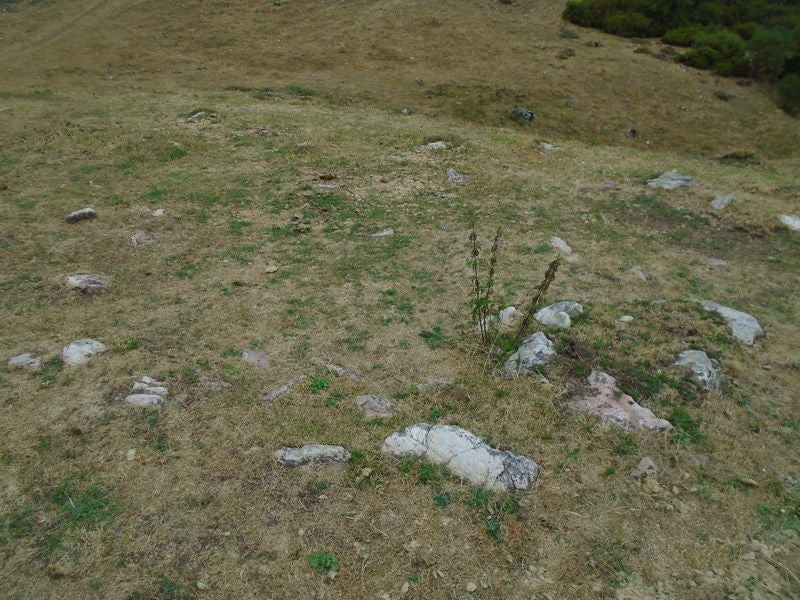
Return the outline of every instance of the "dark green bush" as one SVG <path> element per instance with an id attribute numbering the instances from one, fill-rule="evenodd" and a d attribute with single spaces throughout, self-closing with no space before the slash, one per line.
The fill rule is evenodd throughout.
<path id="1" fill-rule="evenodd" d="M 604 27 L 605 31 L 617 35 L 627 37 L 650 37 L 658 34 L 658 27 L 651 19 L 644 15 L 636 12 L 628 13 L 620 12 L 611 13 L 604 21 Z"/>
<path id="2" fill-rule="evenodd" d="M 714 69 L 718 74 L 726 76 L 738 76 L 747 75 L 749 71 L 749 63 L 746 44 L 737 34 L 726 30 L 720 30 L 702 34 L 696 37 L 693 49 L 677 58 L 680 62 L 696 68 L 705 69 Z"/>
<path id="3" fill-rule="evenodd" d="M 782 28 L 760 28 L 755 32 L 749 45 L 751 56 L 753 74 L 759 78 L 773 80 L 783 74 L 787 60 L 797 53 L 797 45 L 790 30 Z"/>
<path id="4" fill-rule="evenodd" d="M 780 99 L 781 107 L 789 114 L 795 116 L 800 115 L 800 74 L 793 73 L 780 80 L 777 85 L 777 89 Z"/>
<path id="5" fill-rule="evenodd" d="M 698 25 L 692 25 L 667 31 L 662 37 L 662 41 L 667 44 L 684 47 L 691 47 L 699 36 L 710 31 L 706 27 Z"/>

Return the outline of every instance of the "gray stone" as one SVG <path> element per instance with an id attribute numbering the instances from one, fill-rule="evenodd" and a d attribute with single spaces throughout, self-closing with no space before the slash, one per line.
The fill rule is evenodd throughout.
<path id="1" fill-rule="evenodd" d="M 149 233 L 143 230 L 136 230 L 132 235 L 130 239 L 132 247 L 135 249 L 142 247 L 154 241 L 154 237 Z"/>
<path id="2" fill-rule="evenodd" d="M 577 316 L 583 313 L 582 307 L 579 303 L 568 301 L 561 301 L 543 308 L 535 313 L 534 318 L 542 325 L 566 329 L 571 326 L 571 317 Z"/>
<path id="3" fill-rule="evenodd" d="M 495 491 L 528 490 L 532 488 L 538 476 L 539 467 L 534 461 L 515 453 L 492 448 L 483 440 L 467 430 L 451 425 L 432 425 L 425 423 L 418 423 L 388 436 L 382 446 L 382 451 L 397 456 L 416 456 L 423 457 L 432 463 L 445 466 L 453 473 L 475 484 Z"/>
<path id="4" fill-rule="evenodd" d="M 756 339 L 763 336 L 764 332 L 758 321 L 752 315 L 709 301 L 700 301 L 700 304 L 705 310 L 715 312 L 719 314 L 726 319 L 733 335 L 742 342 L 747 345 L 753 345 Z"/>
<path id="5" fill-rule="evenodd" d="M 515 107 L 512 111 L 512 116 L 517 120 L 523 122 L 532 122 L 535 118 L 535 113 L 531 110 L 527 108 L 523 107 Z"/>
<path id="6" fill-rule="evenodd" d="M 662 174 L 658 177 L 647 181 L 647 186 L 651 188 L 658 188 L 668 190 L 672 190 L 686 186 L 692 186 L 697 184 L 692 179 L 679 173 L 676 171 L 669 171 Z"/>
<path id="7" fill-rule="evenodd" d="M 393 228 L 387 228 L 371 234 L 370 238 L 382 238 L 394 236 L 395 232 Z"/>
<path id="8" fill-rule="evenodd" d="M 632 478 L 639 480 L 649 476 L 655 476 L 658 472 L 657 466 L 652 459 L 648 457 L 643 457 L 637 466 L 631 473 Z"/>
<path id="9" fill-rule="evenodd" d="M 442 151 L 446 149 L 446 142 L 439 140 L 433 142 L 427 143 L 425 146 L 426 148 L 435 151 Z"/>
<path id="10" fill-rule="evenodd" d="M 66 277 L 65 282 L 68 287 L 79 291 L 85 294 L 92 294 L 104 291 L 109 288 L 109 283 L 107 279 L 101 276 L 89 273 L 78 273 Z"/>
<path id="11" fill-rule="evenodd" d="M 87 207 L 68 214 L 66 217 L 67 223 L 74 223 L 85 220 L 95 219 L 97 216 L 96 212 L 93 208 Z"/>
<path id="12" fill-rule="evenodd" d="M 271 365 L 270 364 L 268 352 L 253 350 L 244 350 L 242 354 L 242 359 L 247 363 L 261 369 L 269 369 Z"/>
<path id="13" fill-rule="evenodd" d="M 153 394 L 138 393 L 129 395 L 125 399 L 126 403 L 132 406 L 141 408 L 146 407 L 160 406 L 164 403 L 164 399 L 161 395 Z"/>
<path id="14" fill-rule="evenodd" d="M 780 222 L 788 228 L 793 231 L 800 231 L 800 216 L 795 215 L 791 215 L 785 214 L 778 217 Z"/>
<path id="15" fill-rule="evenodd" d="M 648 409 L 638 404 L 629 396 L 625 394 L 617 387 L 615 378 L 603 372 L 593 371 L 588 380 L 591 389 L 594 394 L 572 403 L 572 409 L 589 412 L 626 430 L 647 429 L 658 432 L 669 431 L 673 428 L 668 421 L 658 418 Z"/>
<path id="16" fill-rule="evenodd" d="M 261 396 L 260 400 L 264 405 L 269 405 L 280 397 L 289 393 L 295 384 L 303 378 L 301 375 L 297 377 L 293 378 L 286 382 L 275 387 L 265 394 Z"/>
<path id="17" fill-rule="evenodd" d="M 83 339 L 74 341 L 67 345 L 62 350 L 62 357 L 65 365 L 70 366 L 77 366 L 86 364 L 96 355 L 106 352 L 107 348 L 102 342 L 91 339 Z"/>
<path id="18" fill-rule="evenodd" d="M 365 418 L 369 420 L 379 418 L 389 418 L 393 416 L 395 412 L 394 408 L 388 399 L 379 396 L 371 395 L 364 395 L 356 397 L 355 401 Z"/>
<path id="19" fill-rule="evenodd" d="M 7 363 L 8 368 L 18 368 L 32 370 L 40 369 L 41 363 L 41 359 L 27 353 L 11 357 Z"/>
<path id="20" fill-rule="evenodd" d="M 567 261 L 574 261 L 577 257 L 571 247 L 566 241 L 559 237 L 553 236 L 550 240 L 550 245 L 565 257 Z"/>
<path id="21" fill-rule="evenodd" d="M 737 202 L 737 197 L 732 194 L 727 194 L 716 196 L 711 202 L 711 207 L 716 210 L 723 210 L 729 205 L 733 203 Z"/>
<path id="22" fill-rule="evenodd" d="M 558 149 L 558 146 L 557 146 L 553 144 L 545 141 L 541 141 L 537 143 L 537 147 L 538 149 L 547 151 L 552 150 Z"/>
<path id="23" fill-rule="evenodd" d="M 455 382 L 452 380 L 434 379 L 429 379 L 426 383 L 418 384 L 416 387 L 417 391 L 421 393 L 425 393 L 429 392 L 448 388 L 454 385 Z"/>
<path id="24" fill-rule="evenodd" d="M 509 306 L 499 312 L 498 314 L 487 317 L 485 321 L 485 326 L 488 328 L 492 328 L 507 329 L 512 328 L 516 325 L 523 319 L 524 315 L 513 306 Z M 476 330 L 481 327 L 476 326 Z"/>
<path id="25" fill-rule="evenodd" d="M 232 386 L 223 380 L 205 377 L 200 377 L 200 384 L 207 388 L 215 391 L 219 391 L 230 388 Z"/>
<path id="26" fill-rule="evenodd" d="M 324 368 L 330 372 L 342 377 L 348 378 L 357 381 L 364 381 L 364 376 L 360 371 L 342 366 L 335 363 L 330 363 L 318 358 L 312 358 L 311 363 L 317 366 Z"/>
<path id="27" fill-rule="evenodd" d="M 351 455 L 346 449 L 341 446 L 314 444 L 310 444 L 297 448 L 285 447 L 275 451 L 273 455 L 280 464 L 289 467 L 294 467 L 309 464 L 323 464 L 346 463 L 350 460 Z"/>
<path id="28" fill-rule="evenodd" d="M 686 366 L 690 367 L 697 381 L 702 388 L 706 390 L 719 389 L 721 377 L 718 365 L 709 358 L 705 352 L 694 350 L 688 350 L 680 353 L 675 363 L 676 366 Z"/>
<path id="29" fill-rule="evenodd" d="M 505 365 L 506 373 L 510 375 L 516 375 L 525 373 L 531 371 L 534 367 L 546 365 L 557 355 L 552 342 L 543 332 L 537 332 L 522 342 L 517 351 L 508 358 Z"/>
<path id="30" fill-rule="evenodd" d="M 472 181 L 473 177 L 469 175 L 458 172 L 457 169 L 449 168 L 445 171 L 449 182 L 455 184 L 464 184 Z"/>

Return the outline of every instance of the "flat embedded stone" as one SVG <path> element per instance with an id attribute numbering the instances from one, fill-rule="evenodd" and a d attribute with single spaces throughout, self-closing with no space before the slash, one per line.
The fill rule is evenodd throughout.
<path id="1" fill-rule="evenodd" d="M 683 175 L 674 170 L 663 173 L 656 178 L 648 180 L 647 186 L 651 188 L 658 188 L 668 190 L 672 190 L 686 186 L 693 186 L 697 184 L 690 177 Z"/>
<path id="2" fill-rule="evenodd" d="M 26 353 L 9 358 L 7 364 L 8 368 L 18 368 L 32 370 L 40 369 L 41 363 L 41 359 Z"/>
<path id="3" fill-rule="evenodd" d="M 733 335 L 742 342 L 747 345 L 754 345 L 756 339 L 761 338 L 764 334 L 763 329 L 756 318 L 749 314 L 709 301 L 700 301 L 700 305 L 707 311 L 715 312 L 725 318 Z"/>
<path id="4" fill-rule="evenodd" d="M 374 395 L 364 395 L 356 397 L 355 401 L 365 418 L 369 420 L 379 418 L 389 418 L 393 416 L 395 412 L 394 408 L 389 400 L 383 397 Z"/>
<path id="5" fill-rule="evenodd" d="M 555 236 L 549 240 L 550 245 L 562 255 L 569 262 L 577 261 L 577 256 L 571 246 L 566 241 L 559 237 Z"/>
<path id="6" fill-rule="evenodd" d="M 269 369 L 271 365 L 270 364 L 269 356 L 267 352 L 254 350 L 244 350 L 242 354 L 242 359 L 249 364 L 261 369 Z"/>
<path id="7" fill-rule="evenodd" d="M 314 444 L 309 444 L 298 448 L 284 447 L 274 452 L 273 455 L 280 464 L 289 467 L 294 467 L 309 464 L 325 464 L 346 463 L 350 460 L 351 455 L 346 449 L 341 446 Z"/>
<path id="8" fill-rule="evenodd" d="M 625 394 L 617 387 L 615 378 L 603 372 L 593 371 L 588 379 L 591 390 L 593 394 L 572 403 L 574 409 L 589 412 L 626 430 L 647 429 L 658 432 L 671 430 L 672 426 L 668 421 L 658 418 L 648 409 L 638 404 L 629 396 Z"/>
<path id="9" fill-rule="evenodd" d="M 146 407 L 159 406 L 163 404 L 164 398 L 158 394 L 138 393 L 129 395 L 125 398 L 125 402 L 131 406 L 140 407 Z"/>
<path id="10" fill-rule="evenodd" d="M 519 490 L 528 490 L 532 488 L 538 476 L 539 466 L 533 461 L 519 454 L 490 447 L 484 440 L 469 431 L 453 425 L 432 425 L 425 423 L 419 423 L 394 433 L 387 437 L 382 446 L 382 451 L 397 456 L 420 456 L 435 464 L 442 465 L 455 474 L 473 483 L 496 491 Z"/>
<path id="11" fill-rule="evenodd" d="M 324 368 L 330 372 L 339 376 L 359 381 L 364 381 L 364 375 L 358 370 L 345 367 L 335 363 L 330 363 L 318 358 L 312 358 L 311 363 L 317 366 Z"/>
<path id="12" fill-rule="evenodd" d="M 80 273 L 71 275 L 65 277 L 65 284 L 70 288 L 85 294 L 92 294 L 104 291 L 109 287 L 109 283 L 107 279 L 99 275 L 88 273 Z"/>
<path id="13" fill-rule="evenodd" d="M 263 404 L 268 405 L 270 404 L 280 397 L 289 393 L 296 383 L 304 377 L 300 376 L 291 379 L 288 381 L 273 388 L 267 393 L 261 396 L 260 400 Z"/>
<path id="14" fill-rule="evenodd" d="M 62 359 L 67 366 L 77 366 L 86 364 L 94 357 L 99 354 L 106 352 L 107 348 L 102 342 L 91 339 L 83 339 L 74 341 L 62 348 Z"/>
<path id="15" fill-rule="evenodd" d="M 717 196 L 712 200 L 710 204 L 713 209 L 718 210 L 724 210 L 728 206 L 733 203 L 737 202 L 737 197 L 732 194 L 726 194 Z"/>

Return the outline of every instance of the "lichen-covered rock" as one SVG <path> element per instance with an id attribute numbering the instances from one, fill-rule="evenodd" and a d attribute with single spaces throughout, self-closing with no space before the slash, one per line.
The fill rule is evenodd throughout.
<path id="1" fill-rule="evenodd" d="M 365 418 L 369 420 L 379 418 L 389 418 L 393 416 L 395 412 L 394 408 L 389 400 L 380 396 L 372 395 L 364 395 L 356 397 L 355 401 Z"/>
<path id="2" fill-rule="evenodd" d="M 668 190 L 673 190 L 680 187 L 697 185 L 690 177 L 682 175 L 676 171 L 669 171 L 661 174 L 659 177 L 647 181 L 647 186 L 651 188 L 658 188 Z"/>
<path id="3" fill-rule="evenodd" d="M 631 473 L 631 477 L 634 479 L 641 480 L 648 477 L 657 475 L 658 471 L 657 466 L 651 458 L 647 457 L 643 457 L 640 461 L 635 469 Z"/>
<path id="4" fill-rule="evenodd" d="M 125 398 L 125 402 L 130 405 L 138 407 L 142 407 L 159 406 L 163 404 L 168 394 L 168 390 L 163 384 L 148 376 L 142 376 L 132 386 L 132 393 Z"/>
<path id="5" fill-rule="evenodd" d="M 676 366 L 686 366 L 690 367 L 699 385 L 706 390 L 719 389 L 721 376 L 717 365 L 702 351 L 688 350 L 680 353 L 675 363 Z"/>
<path id="6" fill-rule="evenodd" d="M 449 168 L 445 171 L 449 182 L 455 184 L 462 184 L 469 183 L 474 178 L 470 175 L 461 173 L 456 170 L 457 169 Z"/>
<path id="7" fill-rule="evenodd" d="M 310 444 L 297 448 L 285 447 L 275 451 L 273 455 L 280 464 L 289 467 L 294 467 L 312 463 L 315 464 L 325 464 L 346 463 L 350 460 L 351 455 L 346 449 L 341 446 L 326 445 L 318 444 Z"/>
<path id="8" fill-rule="evenodd" d="M 603 372 L 593 371 L 588 379 L 591 390 L 593 394 L 572 403 L 572 408 L 581 411 L 587 411 L 626 430 L 645 429 L 659 432 L 672 430 L 672 426 L 668 421 L 658 418 L 648 409 L 638 404 L 629 396 L 625 394 L 617 387 L 615 378 Z"/>
<path id="9" fill-rule="evenodd" d="M 546 365 L 557 355 L 552 342 L 543 332 L 538 332 L 524 340 L 516 352 L 510 356 L 506 362 L 505 367 L 506 373 L 510 375 L 516 375 L 525 373 L 531 371 L 534 367 Z"/>
<path id="10" fill-rule="evenodd" d="M 467 430 L 451 425 L 432 425 L 425 423 L 418 423 L 388 436 L 382 446 L 382 451 L 397 456 L 416 456 L 423 457 L 432 463 L 445 466 L 452 472 L 476 484 L 495 491 L 528 490 L 532 488 L 538 476 L 539 467 L 534 461 L 515 453 L 492 448 L 483 440 Z"/>
<path id="11" fill-rule="evenodd" d="M 161 396 L 156 394 L 142 393 L 128 395 L 125 399 L 126 403 L 132 406 L 141 408 L 146 407 L 161 406 L 164 402 L 164 398 Z"/>
<path id="12" fill-rule="evenodd" d="M 90 273 L 80 273 L 71 275 L 65 277 L 65 283 L 68 287 L 85 294 L 92 294 L 104 291 L 109 287 L 109 283 L 107 279 L 98 275 Z"/>
<path id="13" fill-rule="evenodd" d="M 270 364 L 269 355 L 267 352 L 255 350 L 244 350 L 242 353 L 242 359 L 247 363 L 261 369 L 270 369 Z"/>
<path id="14" fill-rule="evenodd" d="M 709 301 L 701 301 L 700 304 L 705 310 L 718 313 L 727 321 L 733 335 L 742 342 L 747 345 L 754 345 L 756 339 L 764 335 L 764 331 L 756 318 L 749 314 Z"/>
<path id="15" fill-rule="evenodd" d="M 579 315 L 583 313 L 583 309 L 580 303 L 568 301 L 560 301 L 541 309 L 535 313 L 534 318 L 542 325 L 566 329 L 571 326 L 571 318 Z"/>
<path id="16" fill-rule="evenodd" d="M 106 352 L 107 348 L 102 342 L 91 339 L 84 339 L 74 341 L 67 345 L 62 350 L 62 358 L 65 365 L 70 366 L 77 366 L 86 364 L 94 357 L 99 354 Z"/>
<path id="17" fill-rule="evenodd" d="M 569 262 L 573 262 L 577 260 L 577 256 L 571 246 L 566 241 L 559 237 L 554 236 L 550 240 L 550 245 L 556 250 Z"/>

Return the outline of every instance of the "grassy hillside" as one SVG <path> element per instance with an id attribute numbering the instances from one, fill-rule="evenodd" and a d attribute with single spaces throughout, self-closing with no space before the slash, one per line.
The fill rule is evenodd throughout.
<path id="1" fill-rule="evenodd" d="M 798 595 L 798 303 L 800 235 L 780 225 L 778 214 L 798 214 L 797 123 L 773 107 L 766 93 L 637 53 L 615 38 L 581 30 L 579 40 L 557 37 L 564 2 L 404 2 L 297 2 L 0 3 L 0 38 L 0 289 L 0 358 L 30 351 L 45 360 L 38 372 L 0 369 L 0 581 L 8 597 L 173 598 L 788 598 Z M 478 234 L 485 249 L 502 226 L 497 291 L 504 303 L 522 306 L 556 252 L 547 243 L 553 235 L 567 240 L 579 256 L 562 266 L 546 300 L 575 299 L 587 310 L 568 330 L 548 330 L 560 357 L 537 376 L 508 379 L 478 344 L 469 315 L 469 211 L 478 210 Z M 539 463 L 543 471 L 534 491 L 490 495 L 427 463 L 381 455 L 380 442 L 392 432 L 419 421 L 456 424 Z M 606 370 L 636 400 L 677 425 L 674 434 L 630 433 L 567 409 L 592 369 Z M 310 443 L 342 444 L 354 454 L 349 465 L 285 469 L 271 457 L 275 448 Z M 768 334 L 753 347 L 739 345 L 723 322 L 698 309 L 698 299 L 710 299 L 756 315 Z M 703 393 L 673 363 L 678 351 L 700 347 L 723 365 L 722 389 Z M 142 374 L 164 381 L 170 395 L 161 409 L 135 409 L 122 401 Z M 111 349 L 84 367 L 68 368 L 59 361 L 63 344 L 91 336 Z M 366 392 L 390 397 L 399 410 L 391 419 L 365 422 L 353 399 Z M 89 297 L 64 288 L 65 275 L 94 272 L 111 280 L 109 291 Z M 670 192 L 646 188 L 645 180 L 672 168 L 693 177 L 699 185 Z M 333 375 L 311 362 L 317 357 L 363 371 L 361 383 Z M 628 476 L 645 455 L 655 460 L 660 473 L 644 485 Z M 276 385 L 303 374 L 292 392 L 266 407 L 258 398 Z M 268 351 L 272 367 L 260 370 L 241 359 L 244 350 Z M 97 209 L 98 219 L 68 225 L 63 216 L 86 205 Z M 535 122 L 521 126 L 508 116 L 517 104 L 536 110 Z M 739 201 L 720 212 L 708 206 L 712 197 L 734 192 Z M 431 379 L 454 379 L 452 388 L 421 392 L 417 386 Z M 719 161 L 730 151 L 753 152 L 756 161 Z M 462 185 L 447 181 L 449 167 L 473 177 Z M 728 103 L 712 95 L 722 86 L 737 96 Z M 329 554 L 339 563 L 335 578 L 324 570 Z M 435 152 L 424 145 L 440 138 L 447 148 Z M 565 47 L 576 50 L 573 59 L 554 58 Z"/>

